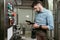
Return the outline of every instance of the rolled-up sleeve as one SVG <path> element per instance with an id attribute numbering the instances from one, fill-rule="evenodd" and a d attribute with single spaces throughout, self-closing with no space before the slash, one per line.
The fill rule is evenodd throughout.
<path id="1" fill-rule="evenodd" d="M 47 21 L 48 25 L 47 26 L 49 30 L 53 30 L 54 28 L 54 21 L 52 12 L 49 12 L 48 16 L 47 14 Z"/>

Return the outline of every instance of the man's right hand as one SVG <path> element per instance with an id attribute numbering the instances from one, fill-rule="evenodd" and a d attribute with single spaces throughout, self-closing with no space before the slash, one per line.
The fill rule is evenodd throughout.
<path id="1" fill-rule="evenodd" d="M 39 28 L 39 25 L 35 23 L 33 26 L 35 28 Z"/>

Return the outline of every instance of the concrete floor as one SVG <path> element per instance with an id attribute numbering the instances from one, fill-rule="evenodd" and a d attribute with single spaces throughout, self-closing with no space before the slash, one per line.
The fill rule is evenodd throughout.
<path id="1" fill-rule="evenodd" d="M 27 37 L 26 39 L 26 37 L 22 39 L 27 40 L 37 40 L 35 39 L 29 38 Z"/>

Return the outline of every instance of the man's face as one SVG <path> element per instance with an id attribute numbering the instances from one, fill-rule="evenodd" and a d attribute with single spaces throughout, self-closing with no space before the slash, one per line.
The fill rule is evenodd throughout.
<path id="1" fill-rule="evenodd" d="M 42 5 L 38 4 L 34 6 L 34 11 L 38 12 L 41 11 L 41 6 Z"/>
<path id="2" fill-rule="evenodd" d="M 39 10 L 39 8 L 36 4 L 34 7 L 34 11 L 38 12 Z"/>

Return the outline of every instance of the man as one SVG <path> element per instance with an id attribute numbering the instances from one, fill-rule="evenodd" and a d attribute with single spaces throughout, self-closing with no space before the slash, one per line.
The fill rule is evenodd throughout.
<path id="1" fill-rule="evenodd" d="M 33 24 L 33 27 L 37 30 L 36 35 L 37 40 L 47 40 L 46 33 L 47 30 L 53 30 L 54 28 L 54 23 L 53 16 L 52 12 L 43 7 L 43 6 L 41 1 L 35 1 L 37 2 L 33 2 L 32 7 L 34 10 L 35 12 L 36 10 L 37 14 L 35 18 L 35 24 Z"/>

